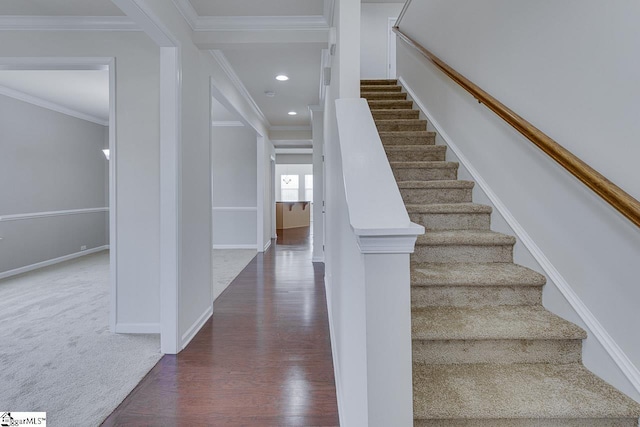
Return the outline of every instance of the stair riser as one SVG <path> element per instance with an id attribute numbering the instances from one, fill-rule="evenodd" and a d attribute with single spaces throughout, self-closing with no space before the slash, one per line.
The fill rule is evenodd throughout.
<path id="1" fill-rule="evenodd" d="M 373 92 L 401 92 L 402 87 L 397 85 L 372 85 L 368 86 L 361 86 L 361 91 L 362 93 Z"/>
<path id="2" fill-rule="evenodd" d="M 400 169 L 396 168 L 392 168 L 395 177 L 397 181 L 421 181 L 444 180 L 457 180 L 457 168 L 404 168 Z"/>
<path id="3" fill-rule="evenodd" d="M 638 419 L 611 418 L 607 419 L 567 419 L 479 419 L 449 420 L 445 419 L 439 420 L 414 420 L 414 427 L 638 427 Z"/>
<path id="4" fill-rule="evenodd" d="M 420 213 L 409 213 L 411 221 L 422 225 L 428 230 L 488 230 L 490 227 L 490 214 L 486 213 L 448 213 L 442 214 Z"/>
<path id="5" fill-rule="evenodd" d="M 417 244 L 415 248 L 415 252 L 411 257 L 412 262 L 443 263 L 457 263 L 462 262 L 479 263 L 502 262 L 513 262 L 512 249 L 514 248 L 510 245 L 489 245 L 485 246 L 475 245 L 421 245 Z"/>
<path id="6" fill-rule="evenodd" d="M 370 100 L 406 100 L 408 94 L 399 92 L 370 92 L 368 93 L 361 93 L 361 97 Z"/>
<path id="7" fill-rule="evenodd" d="M 419 147 L 422 149 L 409 151 L 404 150 L 400 151 L 393 150 L 393 147 L 385 146 L 387 155 L 389 162 L 406 161 L 444 161 L 446 156 L 446 146 L 437 146 L 433 145 L 428 147 Z M 432 149 L 424 149 L 422 148 L 434 148 Z"/>
<path id="8" fill-rule="evenodd" d="M 385 135 L 380 135 L 381 139 L 384 145 L 390 145 L 388 146 L 399 145 L 435 145 L 435 135 L 418 136 L 406 135 L 408 136 L 398 135 L 389 136 Z"/>
<path id="9" fill-rule="evenodd" d="M 413 102 L 408 100 L 394 101 L 377 101 L 373 100 L 368 102 L 369 106 L 371 110 L 381 109 L 384 110 L 401 109 L 412 110 Z"/>
<path id="10" fill-rule="evenodd" d="M 581 363 L 581 340 L 530 340 L 524 339 L 502 340 L 482 340 L 412 340 L 413 363 L 438 364 L 501 364 L 524 363 L 552 363 L 556 364 Z"/>
<path id="11" fill-rule="evenodd" d="M 538 305 L 542 304 L 542 288 L 537 286 L 412 286 L 411 293 L 411 304 L 413 308 L 449 306 L 477 308 L 491 306 Z"/>
<path id="12" fill-rule="evenodd" d="M 415 121 L 417 122 L 409 123 L 396 122 L 388 123 L 376 123 L 377 130 L 380 131 L 426 131 L 426 122 L 422 121 Z"/>
<path id="13" fill-rule="evenodd" d="M 397 80 L 395 79 L 372 79 L 368 80 L 361 80 L 361 87 L 363 86 L 378 85 L 397 85 Z"/>
<path id="14" fill-rule="evenodd" d="M 419 110 L 394 110 L 390 111 L 378 110 L 372 110 L 372 115 L 375 120 L 393 120 L 398 119 L 402 120 L 413 119 L 419 119 Z"/>
<path id="15" fill-rule="evenodd" d="M 468 188 L 463 189 L 400 189 L 401 194 L 405 204 L 423 204 L 446 203 L 464 203 L 471 202 L 472 198 L 472 189 Z"/>

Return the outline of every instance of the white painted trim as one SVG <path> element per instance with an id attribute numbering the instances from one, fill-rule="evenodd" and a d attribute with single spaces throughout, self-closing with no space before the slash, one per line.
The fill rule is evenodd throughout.
<path id="1" fill-rule="evenodd" d="M 236 212 L 243 211 L 250 211 L 255 212 L 259 209 L 256 207 L 212 207 L 213 212 L 214 211 L 232 211 Z"/>
<path id="2" fill-rule="evenodd" d="M 417 239 L 417 235 L 423 233 L 424 229 L 415 224 L 416 228 L 415 234 L 404 236 L 393 235 L 387 236 L 369 236 L 356 234 L 357 243 L 362 254 L 410 254 L 414 252 L 415 243 Z"/>
<path id="3" fill-rule="evenodd" d="M 212 121 L 211 124 L 212 127 L 243 127 L 245 126 L 243 122 L 239 121 Z"/>
<path id="4" fill-rule="evenodd" d="M 266 170 L 265 159 L 267 138 L 263 136 L 259 135 L 256 137 L 257 165 L 256 163 L 257 172 L 257 196 L 256 205 L 257 203 L 256 218 L 257 224 L 256 247 L 259 252 L 264 252 L 265 240 L 264 236 L 265 226 L 264 222 L 265 218 L 265 201 L 266 189 L 265 174 Z"/>
<path id="5" fill-rule="evenodd" d="M 233 68 L 221 50 L 211 50 L 210 52 L 213 57 L 221 67 L 234 86 L 238 91 L 242 97 L 246 100 L 267 129 L 272 128 L 270 123 L 253 98 L 250 94 Z"/>
<path id="6" fill-rule="evenodd" d="M 271 239 L 268 239 L 263 248 L 263 252 L 265 252 L 271 247 L 272 243 Z"/>
<path id="7" fill-rule="evenodd" d="M 593 335 L 609 355 L 636 390 L 640 393 L 640 371 L 626 355 L 572 288 L 514 216 L 458 147 L 440 125 L 422 102 L 415 96 L 415 92 L 409 87 L 403 78 L 399 77 L 399 81 L 416 104 L 446 143 L 456 155 L 460 162 L 467 170 L 523 244 L 535 259 L 547 275 L 553 282 Z"/>
<path id="8" fill-rule="evenodd" d="M 160 18 L 154 13 L 147 3 L 147 0 L 110 0 L 119 8 L 143 31 L 160 47 L 180 47 L 179 41 L 164 24 Z"/>
<path id="9" fill-rule="evenodd" d="M 211 249 L 224 249 L 222 250 L 231 249 L 251 249 L 256 250 L 256 244 L 213 244 Z"/>
<path id="10" fill-rule="evenodd" d="M 108 212 L 110 208 L 106 207 L 100 207 L 98 208 L 77 209 L 56 211 L 40 212 L 19 214 L 15 214 L 7 215 L 0 216 L 0 222 L 14 221 L 23 220 L 36 219 L 50 217 L 72 215 L 85 214 L 101 212 Z"/>
<path id="11" fill-rule="evenodd" d="M 324 280 L 327 309 L 329 325 L 332 356 L 334 371 L 334 376 L 336 388 L 336 394 L 339 419 L 339 425 L 344 426 L 346 425 L 344 418 L 343 420 L 344 409 L 344 402 L 343 404 L 344 395 L 342 389 L 339 361 L 337 354 L 337 346 L 333 318 L 330 278 L 325 273 Z"/>
<path id="12" fill-rule="evenodd" d="M 324 0 L 324 8 L 323 15 L 326 22 L 329 27 L 333 27 L 333 21 L 335 6 L 335 0 Z"/>
<path id="13" fill-rule="evenodd" d="M 117 321 L 118 268 L 117 257 L 117 178 L 118 153 L 117 144 L 117 109 L 116 95 L 117 91 L 116 84 L 116 60 L 114 56 L 108 61 L 109 75 L 109 115 L 108 134 L 110 155 L 109 166 L 109 210 L 110 208 L 109 222 L 110 244 L 113 248 L 110 252 L 110 309 L 109 318 L 110 330 L 115 332 Z"/>
<path id="14" fill-rule="evenodd" d="M 185 348 L 197 334 L 200 330 L 213 314 L 213 303 L 207 307 L 207 308 L 192 325 L 181 337 L 181 351 Z"/>
<path id="15" fill-rule="evenodd" d="M 312 257 L 312 262 L 319 262 L 324 263 L 324 256 L 315 256 L 317 257 Z"/>
<path id="16" fill-rule="evenodd" d="M 9 30 L 13 31 L 17 30 L 36 31 L 142 31 L 130 18 L 123 16 L 0 16 L 0 30 Z"/>
<path id="17" fill-rule="evenodd" d="M 47 109 L 73 117 L 94 123 L 104 126 L 108 126 L 108 121 L 61 105 L 20 91 L 4 86 L 0 86 L 0 94 L 21 101 L 40 107 Z"/>
<path id="18" fill-rule="evenodd" d="M 196 29 L 198 19 L 198 15 L 196 11 L 189 0 L 173 0 L 173 2 L 176 7 L 185 19 L 185 20 L 192 30 Z"/>
<path id="19" fill-rule="evenodd" d="M 196 22 L 195 31 L 263 31 L 267 30 L 290 31 L 307 31 L 328 30 L 329 26 L 323 16 L 319 15 L 315 16 L 208 16 L 198 17 Z"/>
<path id="20" fill-rule="evenodd" d="M 269 130 L 272 131 L 310 131 L 312 130 L 311 126 L 307 125 L 303 126 L 270 126 Z"/>
<path id="21" fill-rule="evenodd" d="M 115 329 L 115 333 L 124 334 L 160 334 L 160 323 L 121 323 L 116 325 Z"/>
<path id="22" fill-rule="evenodd" d="M 0 273 L 0 279 L 3 279 L 32 271 L 38 269 L 74 259 L 109 249 L 109 245 L 102 246 L 74 253 L 53 259 L 40 262 Z"/>

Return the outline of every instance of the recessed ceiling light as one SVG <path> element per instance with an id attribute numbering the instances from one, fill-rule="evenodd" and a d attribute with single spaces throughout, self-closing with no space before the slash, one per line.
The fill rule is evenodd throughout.
<path id="1" fill-rule="evenodd" d="M 297 115 L 297 112 L 293 111 L 289 111 L 291 112 L 288 112 L 288 115 L 294 116 Z"/>
<path id="2" fill-rule="evenodd" d="M 285 81 L 289 80 L 289 77 L 285 75 L 277 75 L 276 78 L 276 80 L 281 81 Z"/>

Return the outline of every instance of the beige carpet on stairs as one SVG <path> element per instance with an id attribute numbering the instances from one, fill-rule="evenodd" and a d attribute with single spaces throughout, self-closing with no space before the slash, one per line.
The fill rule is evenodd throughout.
<path id="1" fill-rule="evenodd" d="M 544 309 L 542 305 L 542 288 L 545 283 L 545 276 L 513 263 L 514 237 L 494 232 L 490 229 L 491 207 L 472 203 L 473 182 L 457 180 L 458 163 L 445 161 L 446 147 L 435 145 L 435 133 L 427 131 L 427 125 L 395 80 L 362 80 L 361 96 L 367 100 L 411 220 L 425 226 L 426 234 L 418 238 L 411 262 L 414 407 L 414 426 L 533 427 L 638 427 L 640 406 L 582 366 L 581 352 L 585 331 Z"/>

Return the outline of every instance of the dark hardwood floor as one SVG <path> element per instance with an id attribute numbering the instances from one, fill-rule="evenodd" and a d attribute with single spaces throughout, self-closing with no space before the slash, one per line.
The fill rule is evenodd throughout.
<path id="1" fill-rule="evenodd" d="M 214 315 L 186 348 L 177 356 L 165 355 L 117 409 L 103 422 L 104 426 L 338 426 L 338 417 L 323 276 L 323 264 L 311 264 L 309 228 L 292 230 L 278 230 L 278 244 L 265 253 L 257 255 L 214 304 Z"/>

